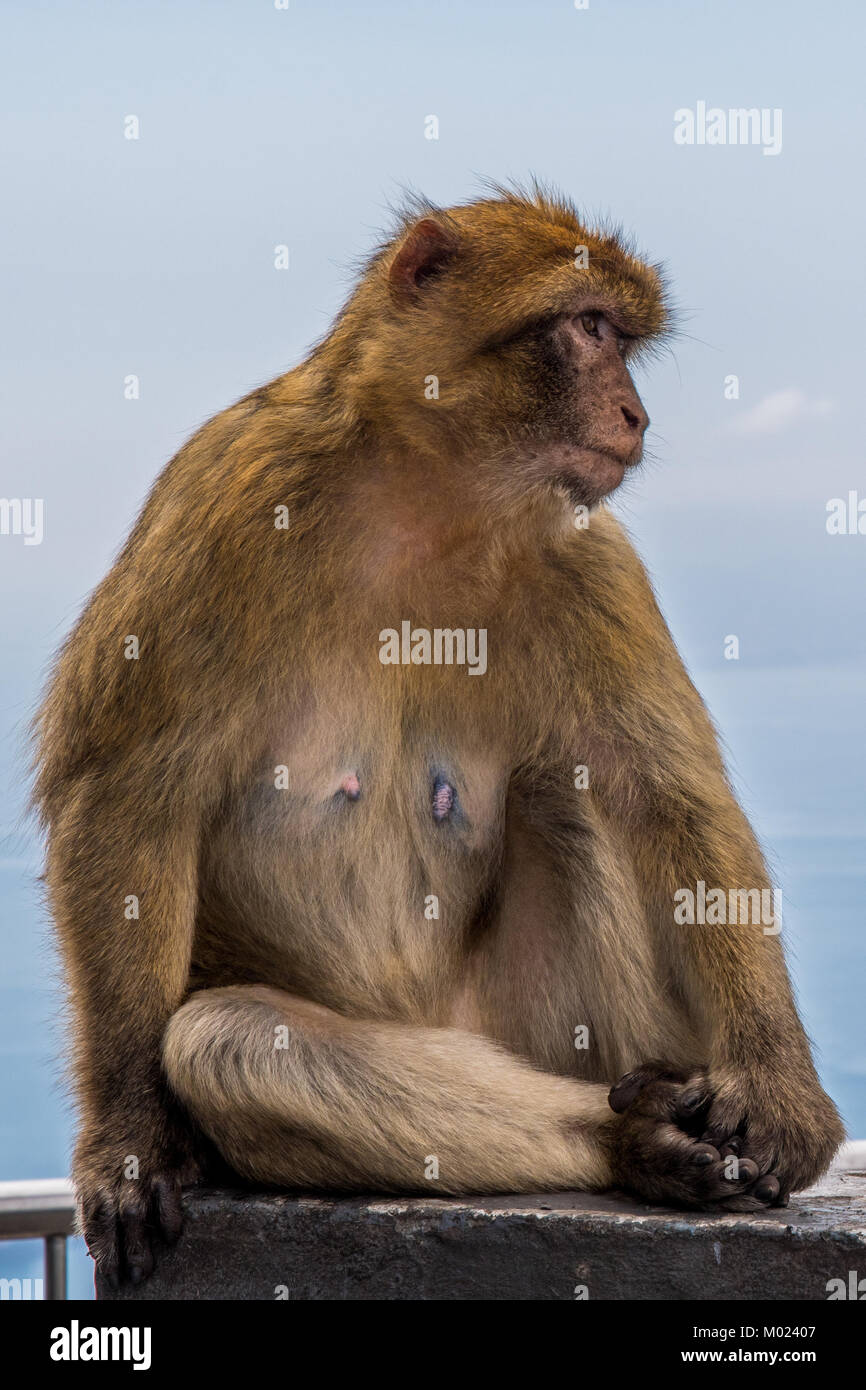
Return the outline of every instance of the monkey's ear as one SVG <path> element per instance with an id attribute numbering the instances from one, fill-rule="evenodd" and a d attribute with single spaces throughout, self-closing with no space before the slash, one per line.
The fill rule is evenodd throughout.
<path id="1" fill-rule="evenodd" d="M 427 217 L 420 220 L 410 229 L 391 264 L 388 275 L 391 292 L 398 300 L 413 301 L 418 299 L 425 281 L 439 273 L 456 252 L 458 245 L 456 236 L 448 229 L 432 218 Z"/>

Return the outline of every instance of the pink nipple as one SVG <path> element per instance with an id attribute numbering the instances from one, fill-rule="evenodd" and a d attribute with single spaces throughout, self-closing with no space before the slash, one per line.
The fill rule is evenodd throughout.
<path id="1" fill-rule="evenodd" d="M 347 798 L 354 801 L 358 800 L 361 794 L 361 788 L 359 779 L 357 775 L 353 773 L 346 776 L 342 781 L 340 785 L 340 790 L 345 794 Z"/>

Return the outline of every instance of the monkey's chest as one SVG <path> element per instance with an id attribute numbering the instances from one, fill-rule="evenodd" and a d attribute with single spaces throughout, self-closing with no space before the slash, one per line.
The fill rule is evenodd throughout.
<path id="1" fill-rule="evenodd" d="M 453 728 L 427 726 L 422 736 L 402 726 L 375 738 L 368 728 L 329 717 L 309 728 L 305 737 L 274 749 L 221 822 L 203 876 L 203 906 L 199 956 L 207 957 L 211 976 L 217 973 L 210 955 L 231 942 L 232 973 L 269 979 L 333 1005 L 351 1003 L 390 1014 L 412 1008 L 429 1019 L 444 1007 L 471 933 L 480 929 L 494 891 L 504 843 L 505 800 L 511 767 L 488 744 L 455 738 Z"/>
<path id="2" fill-rule="evenodd" d="M 505 799 L 510 769 L 505 760 L 488 749 L 463 745 L 448 737 L 398 738 L 349 747 L 351 736 L 340 730 L 337 750 L 322 749 L 319 739 L 261 770 L 239 809 L 235 827 L 240 838 L 250 834 L 281 862 L 289 855 L 293 863 L 308 861 L 321 876 L 344 865 L 365 881 L 386 867 L 393 876 L 399 863 L 420 873 L 447 872 L 458 877 L 477 872 L 478 864 L 495 855 L 501 839 Z"/>
<path id="3" fill-rule="evenodd" d="M 347 682 L 347 689 L 327 688 L 296 717 L 277 724 L 268 755 L 256 770 L 246 798 L 245 812 L 302 852 L 307 848 L 328 857 L 340 851 L 367 860 L 373 843 L 387 841 L 424 858 L 487 851 L 497 838 L 510 770 L 510 741 L 490 716 L 488 690 L 479 682 L 449 671 L 431 690 L 426 671 L 414 671 L 400 681 Z"/>

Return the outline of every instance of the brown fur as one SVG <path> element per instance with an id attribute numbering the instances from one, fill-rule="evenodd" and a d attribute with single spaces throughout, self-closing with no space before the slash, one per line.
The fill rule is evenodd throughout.
<path id="1" fill-rule="evenodd" d="M 368 267 L 333 331 L 302 365 L 217 416 L 184 447 L 160 477 L 124 550 L 67 641 L 39 717 L 38 802 L 49 831 L 47 877 L 73 998 L 81 1132 L 74 1168 L 90 1247 L 109 1277 L 148 1271 L 154 1234 L 179 1230 L 178 1186 L 201 1172 L 204 1134 L 242 1176 L 290 1185 L 454 1192 L 623 1184 L 663 1200 L 758 1205 L 815 1178 L 842 1138 L 837 1114 L 819 1086 L 790 991 L 780 943 L 756 927 L 675 927 L 673 892 L 701 880 L 727 889 L 768 885 L 758 845 L 729 788 L 709 719 L 681 664 L 642 568 L 621 528 L 602 506 L 576 531 L 568 499 L 605 491 L 597 448 L 633 387 L 611 352 L 599 372 L 573 370 L 560 326 L 588 305 L 617 318 L 627 358 L 666 329 L 662 281 L 613 234 L 591 232 L 561 200 L 505 193 L 447 212 L 417 207 Z M 407 619 L 417 628 L 487 628 L 489 671 L 479 678 L 456 666 L 382 666 L 377 635 Z M 458 793 L 460 818 L 437 826 L 430 817 L 430 770 L 444 765 Z M 609 1085 L 652 1056 L 666 1065 L 638 1073 L 621 1115 L 606 1106 Z M 720 1153 L 738 1130 L 748 1158 L 739 1182 L 722 1182 Z M 340 778 L 358 773 L 361 800 L 339 799 Z M 589 765 L 590 789 L 574 790 L 574 765 Z M 590 1049 L 574 1050 L 574 1027 L 589 1025 Z M 126 635 L 139 636 L 140 659 L 123 659 Z M 138 1182 L 123 1177 L 127 1155 L 139 1157 Z M 441 381 L 440 400 L 424 398 L 429 373 Z M 140 919 L 123 916 L 128 894 L 140 898 Z M 428 894 L 440 898 L 439 920 L 423 915 Z M 289 507 L 289 530 L 274 528 L 276 507 Z M 589 269 L 573 266 L 579 244 L 589 247 Z M 288 789 L 274 789 L 276 766 L 288 767 Z M 424 1178 L 429 1155 L 439 1159 L 439 1181 Z"/>

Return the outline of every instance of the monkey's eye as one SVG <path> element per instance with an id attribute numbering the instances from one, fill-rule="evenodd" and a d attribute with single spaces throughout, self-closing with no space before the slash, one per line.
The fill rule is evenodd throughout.
<path id="1" fill-rule="evenodd" d="M 598 326 L 601 315 L 594 312 L 589 312 L 581 315 L 580 320 L 581 325 L 588 336 L 599 339 L 600 335 Z"/>

